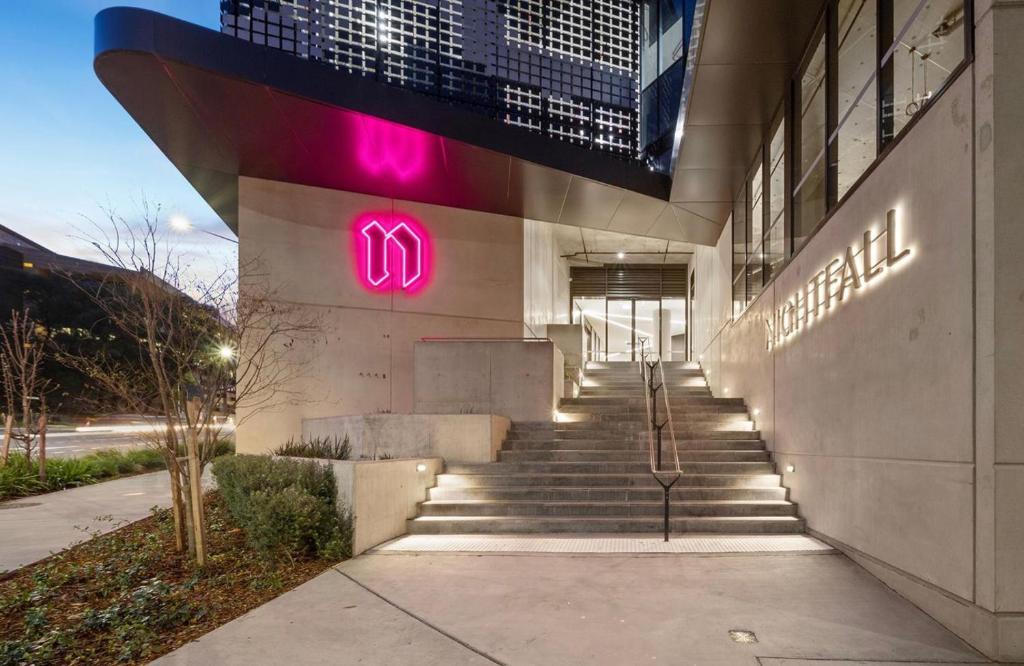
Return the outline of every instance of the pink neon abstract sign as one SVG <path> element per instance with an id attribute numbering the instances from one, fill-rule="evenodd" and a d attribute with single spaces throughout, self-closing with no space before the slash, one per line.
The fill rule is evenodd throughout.
<path id="1" fill-rule="evenodd" d="M 429 237 L 421 226 L 410 219 L 397 219 L 387 222 L 388 215 L 366 215 L 355 225 L 353 241 L 360 280 L 367 289 L 373 291 L 389 291 L 399 289 L 414 294 L 425 286 L 429 277 L 430 242 Z"/>

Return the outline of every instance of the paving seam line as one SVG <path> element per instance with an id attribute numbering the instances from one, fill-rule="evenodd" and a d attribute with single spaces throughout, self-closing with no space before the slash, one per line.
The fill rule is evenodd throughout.
<path id="1" fill-rule="evenodd" d="M 337 567 L 332 567 L 332 569 L 355 584 L 383 601 L 389 605 L 445 637 L 457 643 L 468 650 L 499 666 L 508 666 L 505 663 L 436 626 L 418 615 L 406 609 L 387 598 L 356 579 L 347 573 L 338 569 Z"/>

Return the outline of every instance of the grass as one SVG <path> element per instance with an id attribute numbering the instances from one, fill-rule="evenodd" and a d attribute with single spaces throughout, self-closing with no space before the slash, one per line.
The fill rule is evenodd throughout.
<path id="1" fill-rule="evenodd" d="M 49 458 L 46 463 L 47 481 L 42 483 L 39 479 L 37 460 L 27 461 L 23 454 L 12 453 L 6 465 L 0 464 L 0 501 L 29 496 L 92 484 L 102 481 L 158 470 L 165 469 L 165 462 L 160 452 L 150 448 L 140 448 L 123 451 L 119 450 L 97 451 L 81 457 L 71 458 Z M 221 440 L 217 446 L 217 455 L 233 451 L 233 446 L 228 440 Z"/>
<path id="2" fill-rule="evenodd" d="M 285 566 L 272 567 L 249 543 L 244 532 L 236 526 L 218 492 L 207 493 L 207 512 L 209 564 L 200 571 L 174 552 L 172 521 L 168 510 L 155 510 L 153 516 L 87 541 L 39 563 L 17 570 L 0 581 L 0 664 L 72 665 L 141 664 L 163 655 L 262 604 L 324 571 L 333 562 L 312 557 L 294 559 Z"/>

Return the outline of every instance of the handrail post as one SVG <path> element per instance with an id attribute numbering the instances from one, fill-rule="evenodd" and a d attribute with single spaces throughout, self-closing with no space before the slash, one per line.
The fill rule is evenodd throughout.
<path id="1" fill-rule="evenodd" d="M 664 541 L 669 542 L 670 507 L 670 490 L 673 484 L 671 485 L 663 485 L 664 495 Z"/>

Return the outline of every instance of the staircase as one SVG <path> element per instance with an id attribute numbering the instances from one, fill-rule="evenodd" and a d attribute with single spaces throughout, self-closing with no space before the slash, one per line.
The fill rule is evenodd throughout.
<path id="1" fill-rule="evenodd" d="M 663 525 L 663 492 L 650 472 L 644 390 L 637 363 L 588 363 L 579 398 L 563 399 L 557 422 L 514 422 L 499 453 L 498 462 L 483 464 L 449 464 L 408 528 L 411 534 L 550 533 L 658 533 Z M 670 397 L 680 461 L 684 474 L 671 493 L 671 526 L 673 533 L 798 533 L 805 527 L 791 502 L 759 433 L 755 430 L 741 398 L 713 398 L 702 371 L 691 364 L 665 363 L 665 378 Z"/>

